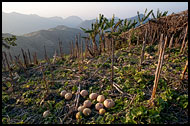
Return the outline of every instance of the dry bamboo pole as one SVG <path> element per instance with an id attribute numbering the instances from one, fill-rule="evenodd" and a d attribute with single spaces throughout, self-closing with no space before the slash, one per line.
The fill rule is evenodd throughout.
<path id="1" fill-rule="evenodd" d="M 182 54 L 184 54 L 188 44 L 188 40 L 187 40 L 183 51 Z"/>
<path id="2" fill-rule="evenodd" d="M 38 63 L 37 56 L 36 51 L 33 55 L 34 64 L 37 65 L 38 65 Z"/>
<path id="3" fill-rule="evenodd" d="M 188 25 L 187 25 L 184 37 L 182 45 L 180 52 L 181 54 L 183 50 L 185 45 L 185 40 L 187 35 L 188 29 Z"/>
<path id="4" fill-rule="evenodd" d="M 29 49 L 28 48 L 28 53 L 30 64 L 32 64 L 32 61 Z"/>
<path id="5" fill-rule="evenodd" d="M 85 41 L 85 58 L 87 58 L 88 54 L 88 48 L 87 50 L 88 46 L 88 43 L 86 38 Z"/>
<path id="6" fill-rule="evenodd" d="M 27 63 L 24 51 L 21 47 L 21 49 L 22 53 L 24 62 L 24 67 L 27 68 Z"/>
<path id="7" fill-rule="evenodd" d="M 187 59 L 186 64 L 184 70 L 182 73 L 181 80 L 185 79 L 184 78 L 184 76 L 186 72 L 188 64 L 188 60 Z"/>
<path id="8" fill-rule="evenodd" d="M 164 43 L 162 42 L 160 46 L 160 52 L 158 62 L 157 68 L 155 73 L 155 77 L 153 89 L 152 93 L 151 98 L 149 101 L 150 106 L 155 105 L 153 103 L 155 96 L 158 83 L 158 82 L 160 75 L 162 67 L 164 57 L 164 53 L 167 43 L 167 35 L 165 38 L 165 42 Z"/>
<path id="9" fill-rule="evenodd" d="M 83 64 L 83 41 L 81 41 L 81 58 Z"/>
<path id="10" fill-rule="evenodd" d="M 59 49 L 61 58 L 63 58 L 62 47 L 62 42 L 63 41 L 59 40 Z"/>
<path id="11" fill-rule="evenodd" d="M 174 35 L 173 33 L 172 36 L 170 40 L 169 47 L 170 49 L 172 47 Z"/>
<path id="12" fill-rule="evenodd" d="M 156 31 L 155 31 L 153 35 L 153 36 L 152 40 L 151 45 L 153 44 L 155 39 Z"/>
<path id="13" fill-rule="evenodd" d="M 26 60 L 27 68 L 29 66 L 29 62 L 28 57 L 26 51 L 25 53 L 24 51 Z"/>
<path id="14" fill-rule="evenodd" d="M 9 51 L 9 54 L 10 60 L 12 64 L 14 63 L 11 53 Z"/>
<path id="15" fill-rule="evenodd" d="M 13 75 L 11 70 L 10 65 L 8 61 L 6 52 L 4 52 L 4 55 L 6 63 L 7 64 L 9 73 L 11 77 L 11 81 L 13 81 Z"/>
<path id="16" fill-rule="evenodd" d="M 144 59 L 145 45 L 146 45 L 147 37 L 147 30 L 146 28 L 145 37 L 143 42 L 142 51 L 141 49 L 141 54 L 140 65 L 141 66 Z M 141 68 L 142 67 L 140 67 L 140 68 Z"/>
<path id="17" fill-rule="evenodd" d="M 161 54 L 160 53 L 160 47 L 163 41 L 163 34 L 161 34 L 160 39 L 158 46 L 158 50 L 157 55 Z"/>
<path id="18" fill-rule="evenodd" d="M 79 53 L 78 40 L 77 35 L 75 38 L 75 43 L 76 47 L 75 45 L 76 49 L 76 57 L 77 59 L 79 55 L 78 51 Z"/>
<path id="19" fill-rule="evenodd" d="M 75 57 L 75 54 L 73 41 L 71 41 L 71 48 L 72 54 L 72 58 Z"/>
<path id="20" fill-rule="evenodd" d="M 47 63 L 49 63 L 49 58 L 48 58 L 45 45 L 44 46 L 45 55 L 44 56 Z"/>
<path id="21" fill-rule="evenodd" d="M 113 39 L 113 37 L 111 42 L 112 44 L 112 68 L 111 81 L 111 86 L 113 90 L 114 75 L 114 53 L 115 43 Z"/>

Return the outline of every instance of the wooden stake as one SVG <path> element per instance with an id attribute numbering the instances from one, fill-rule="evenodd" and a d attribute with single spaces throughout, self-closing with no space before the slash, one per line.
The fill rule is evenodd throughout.
<path id="1" fill-rule="evenodd" d="M 28 54 L 30 62 L 31 65 L 32 63 L 30 52 L 28 48 Z"/>
<path id="2" fill-rule="evenodd" d="M 146 30 L 145 37 L 143 43 L 141 54 L 140 65 L 141 66 L 144 59 L 145 46 L 147 38 L 147 28 Z M 141 68 L 141 67 L 140 66 L 140 68 Z"/>
<path id="3" fill-rule="evenodd" d="M 182 73 L 181 81 L 182 80 L 184 79 L 184 76 L 186 72 L 188 64 L 188 60 L 187 59 L 186 64 L 184 70 Z"/>
<path id="4" fill-rule="evenodd" d="M 183 41 L 182 46 L 180 52 L 181 54 L 183 50 L 185 45 L 185 41 L 187 34 L 188 30 L 188 26 L 187 24 L 186 30 Z"/>
<path id="5" fill-rule="evenodd" d="M 157 68 L 155 73 L 155 77 L 153 89 L 152 93 L 151 98 L 149 101 L 149 103 L 152 107 L 153 104 L 154 106 L 153 101 L 155 97 L 157 87 L 159 78 L 160 76 L 161 71 L 162 67 L 162 65 L 164 57 L 164 53 L 167 43 L 167 35 L 165 38 L 165 43 L 162 42 L 160 46 L 160 55 L 159 56 Z"/>
<path id="6" fill-rule="evenodd" d="M 112 68 L 111 81 L 112 86 L 113 88 L 114 76 L 114 48 L 115 44 L 114 46 L 115 43 L 112 37 Z"/>
<path id="7" fill-rule="evenodd" d="M 187 40 L 182 54 L 184 54 L 188 44 L 188 40 Z"/>
<path id="8" fill-rule="evenodd" d="M 170 40 L 169 47 L 170 49 L 172 47 L 174 35 L 173 33 L 172 36 Z"/>
<path id="9" fill-rule="evenodd" d="M 9 54 L 10 60 L 12 64 L 14 63 L 11 53 L 9 51 Z"/>
<path id="10" fill-rule="evenodd" d="M 160 41 L 158 45 L 158 50 L 157 54 L 160 54 L 160 48 L 161 44 L 163 41 L 163 34 L 161 34 Z"/>

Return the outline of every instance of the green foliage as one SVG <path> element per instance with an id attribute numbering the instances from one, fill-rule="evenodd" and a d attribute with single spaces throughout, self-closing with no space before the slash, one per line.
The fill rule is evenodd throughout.
<path id="1" fill-rule="evenodd" d="M 2 37 L 2 46 L 8 49 L 11 47 L 9 46 L 14 46 L 18 45 L 14 42 L 17 40 L 15 35 L 12 35 L 12 37 Z"/>
<path id="2" fill-rule="evenodd" d="M 155 15 L 152 11 L 152 16 L 154 19 L 159 18 L 165 16 L 167 16 L 168 11 L 160 12 L 159 8 L 158 10 L 157 8 L 157 14 L 155 18 Z"/>
<path id="3" fill-rule="evenodd" d="M 141 25 L 142 25 L 142 24 L 149 16 L 153 11 L 152 9 L 150 12 L 149 11 L 147 15 L 146 16 L 147 10 L 147 9 L 146 7 L 144 14 L 144 15 L 141 19 L 140 16 L 139 11 L 137 11 L 138 19 Z"/>

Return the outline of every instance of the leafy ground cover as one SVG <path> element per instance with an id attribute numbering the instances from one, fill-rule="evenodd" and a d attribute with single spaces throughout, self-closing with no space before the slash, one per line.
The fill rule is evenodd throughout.
<path id="1" fill-rule="evenodd" d="M 111 59 L 104 63 L 109 56 L 105 54 L 91 59 L 85 59 L 80 65 L 80 70 L 79 68 L 78 61 L 70 59 L 67 56 L 65 60 L 58 59 L 54 66 L 49 66 L 45 61 L 41 61 L 41 65 L 45 66 L 44 69 L 44 77 L 38 66 L 32 66 L 27 69 L 27 74 L 21 69 L 15 66 L 13 69 L 13 73 L 15 73 L 13 83 L 10 79 L 10 74 L 6 71 L 2 71 L 2 124 L 66 124 L 70 123 L 77 124 L 152 124 L 188 124 L 188 77 L 187 72 L 184 80 L 180 80 L 180 76 L 185 66 L 188 57 L 187 50 L 184 55 L 179 54 L 180 48 L 166 49 L 165 55 L 169 55 L 164 60 L 161 75 L 159 81 L 153 108 L 148 106 L 148 100 L 150 99 L 154 82 L 154 78 L 158 60 L 157 50 L 157 46 L 147 46 L 145 50 L 145 55 L 143 65 L 140 72 L 138 68 L 140 60 L 140 51 L 142 47 L 140 44 L 139 46 L 123 48 L 115 52 L 116 57 L 116 61 L 114 65 L 115 76 L 113 81 L 119 85 L 124 93 L 122 94 L 110 85 L 111 69 Z M 107 98 L 111 98 L 115 103 L 115 107 L 106 110 L 105 114 L 101 115 L 95 109 L 96 100 L 91 100 L 93 104 L 90 108 L 92 112 L 89 117 L 82 114 L 80 120 L 76 119 L 75 115 L 78 111 L 74 111 L 70 114 L 68 114 L 70 110 L 75 103 L 75 98 L 78 88 L 79 82 L 81 85 L 81 90 L 86 89 L 89 94 L 93 92 L 104 95 Z M 60 96 L 61 90 L 65 90 L 73 94 L 71 100 L 65 100 L 65 98 Z M 79 107 L 87 99 L 89 99 L 88 95 L 87 97 L 80 97 L 79 102 Z M 50 110 L 50 115 L 44 119 L 43 115 L 43 111 Z M 95 75 L 94 72 L 100 68 Z"/>

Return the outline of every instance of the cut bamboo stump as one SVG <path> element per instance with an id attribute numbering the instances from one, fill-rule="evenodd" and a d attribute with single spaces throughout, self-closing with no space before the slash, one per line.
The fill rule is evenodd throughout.
<path id="1" fill-rule="evenodd" d="M 160 41 L 158 45 L 158 50 L 157 55 L 161 54 L 160 53 L 160 45 L 162 44 L 163 40 L 163 34 L 161 34 L 160 39 Z"/>
<path id="2" fill-rule="evenodd" d="M 188 64 L 188 60 L 187 59 L 186 64 L 184 70 L 182 73 L 181 80 L 185 79 L 184 78 L 185 72 L 186 74 Z"/>
<path id="3" fill-rule="evenodd" d="M 172 34 L 172 36 L 170 40 L 169 47 L 170 48 L 171 48 L 173 44 L 173 40 L 174 34 Z"/>
<path id="4" fill-rule="evenodd" d="M 112 87 L 113 87 L 114 75 L 114 41 L 112 37 L 112 68 L 111 81 Z M 112 89 L 113 89 L 114 88 L 112 88 Z"/>
<path id="5" fill-rule="evenodd" d="M 147 28 L 146 30 L 145 37 L 143 43 L 142 49 L 141 52 L 140 65 L 139 69 L 141 70 L 141 68 L 144 58 L 145 48 L 147 37 Z"/>
<path id="6" fill-rule="evenodd" d="M 184 54 L 188 44 L 188 40 L 187 40 L 184 48 L 182 54 Z"/>
<path id="7" fill-rule="evenodd" d="M 182 46 L 180 52 L 181 53 L 182 53 L 185 45 L 185 41 L 187 34 L 188 30 L 188 26 L 187 25 L 186 30 L 183 41 Z"/>
<path id="8" fill-rule="evenodd" d="M 152 106 L 154 105 L 153 100 L 154 102 L 157 87 L 159 78 L 160 76 L 161 71 L 164 57 L 164 53 L 167 43 L 167 35 L 165 38 L 165 43 L 162 42 L 160 46 L 160 52 L 158 62 L 157 68 L 155 73 L 155 77 L 153 89 L 152 93 L 151 98 L 149 101 L 149 105 Z"/>

